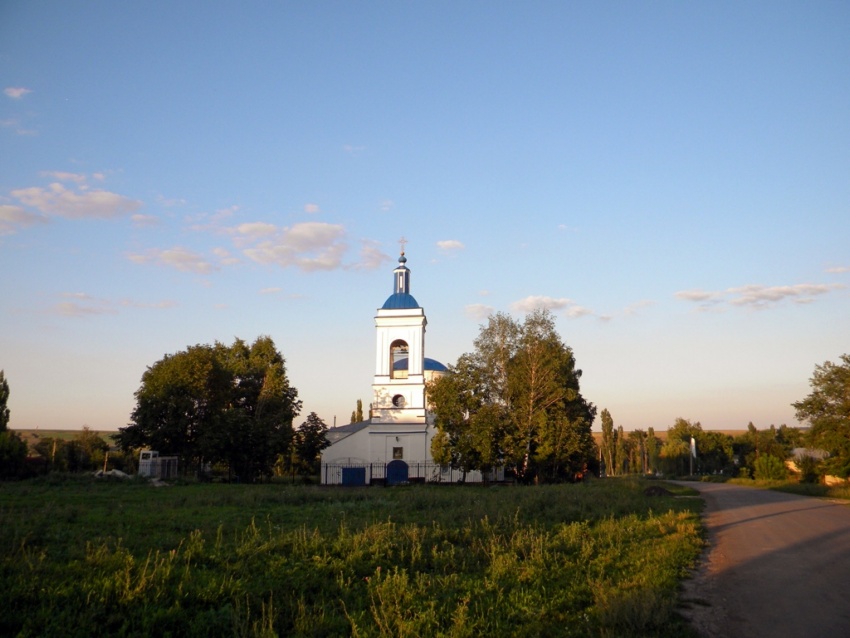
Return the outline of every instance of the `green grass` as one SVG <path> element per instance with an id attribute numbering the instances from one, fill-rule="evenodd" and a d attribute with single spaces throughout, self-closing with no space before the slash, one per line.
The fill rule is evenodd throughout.
<path id="1" fill-rule="evenodd" d="M 610 479 L 579 485 L 486 488 L 430 486 L 348 489 L 301 486 L 188 484 L 156 489 L 141 481 L 97 481 L 82 478 L 0 484 L 0 542 L 6 550 L 0 560 L 0 588 L 7 606 L 0 618 L 0 635 L 41 636 L 105 635 L 240 636 L 687 636 L 689 631 L 675 612 L 678 586 L 702 548 L 697 500 L 643 496 L 644 481 Z"/>
<path id="2" fill-rule="evenodd" d="M 731 482 L 740 485 L 754 487 L 758 487 L 771 490 L 807 496 L 821 497 L 846 500 L 850 500 L 850 485 L 846 485 L 827 486 L 822 484 L 806 483 L 802 483 L 794 480 L 788 481 L 764 481 L 742 480 L 737 479 Z"/>

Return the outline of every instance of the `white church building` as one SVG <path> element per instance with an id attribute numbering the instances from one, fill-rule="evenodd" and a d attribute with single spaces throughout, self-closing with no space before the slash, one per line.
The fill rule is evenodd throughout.
<path id="1" fill-rule="evenodd" d="M 375 320 L 376 333 L 375 370 L 372 386 L 372 398 L 368 420 L 331 429 L 326 436 L 331 444 L 322 454 L 322 484 L 365 485 L 375 483 L 393 484 L 437 480 L 448 470 L 435 465 L 431 453 L 431 442 L 435 432 L 432 415 L 428 409 L 425 383 L 444 373 L 446 366 L 425 356 L 425 337 L 427 322 L 424 310 L 410 293 L 410 273 L 403 250 L 393 273 L 393 292 L 378 311 Z"/>

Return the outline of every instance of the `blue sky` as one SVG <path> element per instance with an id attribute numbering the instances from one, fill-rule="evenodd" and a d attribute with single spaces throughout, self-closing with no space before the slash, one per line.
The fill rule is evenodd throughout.
<path id="1" fill-rule="evenodd" d="M 390 293 L 399 237 L 406 237 L 413 292 L 429 318 L 426 354 L 448 364 L 469 349 L 489 311 L 523 314 L 537 305 L 552 309 L 564 340 L 575 351 L 585 396 L 626 428 L 666 428 L 681 416 L 713 429 L 797 425 L 790 403 L 806 396 L 814 366 L 850 350 L 850 5 L 843 2 L 101 2 L 6 0 L 0 7 L 0 361 L 11 387 L 11 427 L 116 429 L 127 424 L 145 367 L 192 344 L 273 336 L 305 405 L 331 425 L 346 423 L 358 397 L 368 404 L 374 364 L 374 314 Z"/>

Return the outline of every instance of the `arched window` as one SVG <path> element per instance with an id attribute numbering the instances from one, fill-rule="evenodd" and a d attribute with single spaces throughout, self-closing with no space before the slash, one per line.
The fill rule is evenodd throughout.
<path id="1" fill-rule="evenodd" d="M 407 343 L 402 340 L 395 340 L 390 347 L 390 362 L 391 378 L 396 379 L 404 379 L 408 378 L 409 355 L 409 348 Z"/>

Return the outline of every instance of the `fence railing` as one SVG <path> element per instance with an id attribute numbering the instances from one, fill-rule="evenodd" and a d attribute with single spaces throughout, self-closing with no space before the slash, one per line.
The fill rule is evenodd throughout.
<path id="1" fill-rule="evenodd" d="M 348 486 L 384 484 L 401 482 L 413 484 L 417 483 L 468 484 L 488 483 L 504 480 L 504 472 L 499 469 L 483 474 L 479 471 L 465 471 L 431 462 L 407 463 L 407 474 L 401 481 L 397 481 L 398 475 L 394 470 L 388 482 L 387 463 L 366 463 L 329 463 L 321 465 L 321 483 L 328 485 L 344 485 Z"/>

